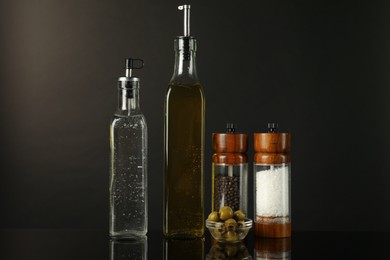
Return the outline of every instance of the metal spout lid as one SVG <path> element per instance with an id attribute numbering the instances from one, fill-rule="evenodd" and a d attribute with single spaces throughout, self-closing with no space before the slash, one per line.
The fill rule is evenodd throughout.
<path id="1" fill-rule="evenodd" d="M 184 29 L 183 36 L 177 36 L 175 40 L 175 50 L 178 51 L 183 51 L 186 58 L 190 53 L 192 51 L 196 51 L 196 39 L 190 35 L 190 12 L 191 6 L 189 5 L 182 5 L 177 7 L 179 10 L 183 10 L 184 16 Z"/>
<path id="2" fill-rule="evenodd" d="M 189 5 L 182 5 L 177 7 L 179 10 L 183 10 L 184 14 L 184 37 L 189 37 L 190 35 L 190 10 L 191 6 Z"/>
<path id="3" fill-rule="evenodd" d="M 118 80 L 118 88 L 127 89 L 132 89 L 139 88 L 140 82 L 140 78 L 132 75 L 133 69 L 142 69 L 144 66 L 144 61 L 141 59 L 127 58 L 126 61 L 126 70 L 125 77 L 120 77 Z"/>

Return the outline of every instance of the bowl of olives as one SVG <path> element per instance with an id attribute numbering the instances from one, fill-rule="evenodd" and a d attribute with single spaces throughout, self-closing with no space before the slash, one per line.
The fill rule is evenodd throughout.
<path id="1" fill-rule="evenodd" d="M 246 218 L 244 213 L 240 210 L 234 211 L 228 206 L 224 206 L 218 211 L 220 212 L 215 211 L 210 213 L 206 222 L 206 226 L 213 237 L 217 240 L 221 242 L 237 242 L 242 240 L 245 238 L 253 224 L 251 219 Z"/>

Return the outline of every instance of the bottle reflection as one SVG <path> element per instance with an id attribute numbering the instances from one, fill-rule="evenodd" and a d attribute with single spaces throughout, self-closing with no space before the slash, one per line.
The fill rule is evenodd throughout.
<path id="1" fill-rule="evenodd" d="M 291 260 L 291 237 L 287 238 L 256 238 L 255 245 L 255 254 L 256 260 L 266 260 L 270 259 L 275 260 L 273 259 L 284 260 Z"/>
<path id="2" fill-rule="evenodd" d="M 181 239 L 164 239 L 165 243 L 164 250 L 164 260 L 183 260 L 181 259 L 190 260 L 204 260 L 204 238 L 197 238 L 195 239 L 187 239 L 189 240 Z"/>
<path id="3" fill-rule="evenodd" d="M 136 240 L 111 240 L 110 243 L 110 260 L 146 260 L 147 258 L 147 239 L 145 236 L 144 238 L 140 238 Z"/>
<path id="4" fill-rule="evenodd" d="M 252 260 L 252 257 L 243 242 L 233 243 L 222 243 L 218 242 L 211 247 L 209 252 L 206 257 L 206 260 L 222 260 L 226 259 L 243 260 Z"/>

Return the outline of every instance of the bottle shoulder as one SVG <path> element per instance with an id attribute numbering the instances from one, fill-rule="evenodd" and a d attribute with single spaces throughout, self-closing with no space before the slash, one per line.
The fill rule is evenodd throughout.
<path id="1" fill-rule="evenodd" d="M 198 93 L 204 96 L 203 86 L 199 83 L 193 83 L 195 84 L 189 83 L 169 83 L 167 89 L 167 95 L 171 94 L 180 93 Z"/>
<path id="2" fill-rule="evenodd" d="M 188 104 L 192 103 L 193 104 L 198 104 L 204 106 L 205 102 L 205 97 L 203 89 L 201 85 L 199 84 L 194 85 L 176 84 L 169 84 L 167 90 L 165 98 L 165 103 L 167 104 L 171 104 L 179 102 L 187 102 Z"/>
<path id="3" fill-rule="evenodd" d="M 138 114 L 129 116 L 127 115 L 122 115 L 115 113 L 117 114 L 114 114 L 111 120 L 111 127 L 122 127 L 120 128 L 127 127 L 131 128 L 135 127 L 146 128 L 147 126 L 146 120 L 143 114 Z"/>
<path id="4" fill-rule="evenodd" d="M 174 74 L 169 82 L 169 84 L 180 85 L 193 85 L 197 84 L 201 85 L 200 81 L 199 80 L 197 77 L 189 76 L 185 74 L 179 75 Z"/>

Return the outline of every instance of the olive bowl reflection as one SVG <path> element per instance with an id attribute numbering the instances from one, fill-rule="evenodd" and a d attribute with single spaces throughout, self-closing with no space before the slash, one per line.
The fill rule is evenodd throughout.
<path id="1" fill-rule="evenodd" d="M 218 242 L 211 247 L 206 257 L 206 260 L 225 260 L 223 259 L 230 260 L 252 260 L 252 257 L 243 242 L 233 243 L 228 243 Z"/>

